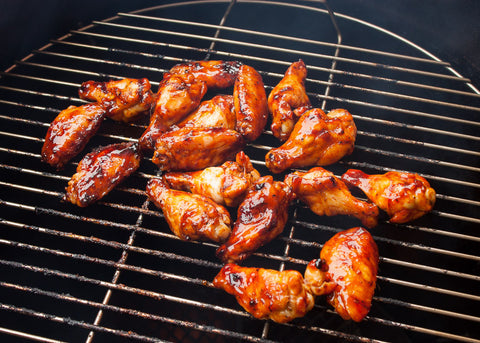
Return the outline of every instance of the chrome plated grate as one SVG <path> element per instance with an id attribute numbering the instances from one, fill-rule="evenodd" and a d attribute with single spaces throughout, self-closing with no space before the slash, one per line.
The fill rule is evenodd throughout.
<path id="1" fill-rule="evenodd" d="M 371 342 L 449 341 L 480 342 L 480 257 L 479 252 L 480 92 L 446 63 L 395 34 L 356 19 L 335 12 L 335 20 L 341 32 L 341 40 L 326 10 L 298 2 L 238 1 L 194 1 L 168 4 L 116 16 L 70 33 L 26 57 L 0 75 L 0 211 L 0 288 L 0 332 L 8 337 L 50 342 L 145 341 L 221 342 L 228 341 L 344 341 Z M 398 170 L 417 172 L 428 179 L 439 195 L 434 212 L 408 225 L 395 225 L 384 222 L 371 230 L 381 255 L 378 285 L 370 314 L 362 323 L 344 322 L 321 298 L 308 316 L 283 325 L 253 319 L 239 307 L 234 298 L 213 287 L 211 281 L 222 265 L 214 256 L 215 244 L 179 241 L 170 231 L 161 214 L 146 198 L 144 191 L 147 180 L 158 173 L 147 155 L 139 171 L 100 202 L 83 209 L 61 201 L 66 184 L 83 154 L 58 173 L 40 162 L 40 151 L 48 125 L 63 108 L 84 103 L 76 94 L 82 81 L 148 77 L 155 89 L 163 73 L 179 62 L 206 59 L 239 60 L 254 67 L 261 73 L 268 91 L 277 83 L 290 63 L 302 57 L 309 70 L 306 86 L 313 104 L 328 109 L 343 107 L 353 113 L 359 131 L 354 153 L 328 169 L 338 175 L 351 167 L 374 173 Z M 297 203 L 292 209 L 284 234 L 243 263 L 250 266 L 304 271 L 307 262 L 318 256 L 323 243 L 337 232 L 360 224 L 347 217 L 319 217 Z M 124 125 L 107 120 L 85 150 L 110 143 L 138 139 L 147 123 Z M 245 151 L 261 174 L 269 174 L 263 161 L 267 150 L 280 144 L 268 131 Z"/>

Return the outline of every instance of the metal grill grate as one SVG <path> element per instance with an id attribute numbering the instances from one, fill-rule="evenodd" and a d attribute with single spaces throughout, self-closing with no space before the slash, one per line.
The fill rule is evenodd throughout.
<path id="1" fill-rule="evenodd" d="M 480 149 L 480 92 L 447 64 L 402 38 L 370 24 L 336 13 L 335 17 L 342 34 L 340 41 L 326 9 L 292 3 L 265 1 L 194 1 L 159 6 L 131 13 L 120 13 L 113 18 L 92 24 L 52 42 L 0 74 L 0 184 L 1 188 L 0 281 L 0 333 L 13 337 L 50 342 L 156 341 L 208 342 L 243 341 L 353 341 L 364 342 L 449 341 L 480 342 L 479 196 Z M 395 225 L 385 222 L 371 230 L 381 252 L 378 285 L 370 314 L 362 323 L 345 322 L 320 299 L 308 316 L 283 325 L 253 319 L 228 295 L 212 287 L 211 281 L 222 265 L 214 256 L 216 244 L 179 241 L 170 231 L 161 214 L 144 196 L 146 182 L 158 172 L 147 156 L 139 171 L 100 202 L 82 210 L 61 201 L 66 184 L 82 155 L 58 173 L 40 162 L 40 151 L 48 125 L 63 108 L 84 102 L 76 94 L 81 81 L 147 77 L 154 86 L 175 63 L 206 58 L 238 60 L 255 67 L 262 75 L 268 92 L 279 80 L 290 63 L 302 57 L 309 70 L 306 86 L 313 104 L 331 109 L 343 106 L 353 113 L 359 131 L 354 153 L 328 169 L 338 175 L 352 167 L 375 173 L 396 170 L 414 171 L 427 178 L 438 193 L 435 211 L 409 225 Z M 284 234 L 247 260 L 244 265 L 303 271 L 308 261 L 317 257 L 323 243 L 335 233 L 360 224 L 349 217 L 316 217 L 302 204 L 293 205 Z M 125 125 L 107 121 L 85 150 L 110 143 L 138 139 L 146 123 Z M 261 174 L 269 174 L 264 163 L 265 153 L 279 142 L 268 131 L 245 151 Z M 358 43 L 359 33 L 365 37 Z"/>

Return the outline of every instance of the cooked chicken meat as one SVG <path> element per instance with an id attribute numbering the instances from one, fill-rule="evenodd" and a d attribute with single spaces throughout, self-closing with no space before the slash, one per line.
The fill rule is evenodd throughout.
<path id="1" fill-rule="evenodd" d="M 218 258 L 225 262 L 238 262 L 243 260 L 249 256 L 259 248 L 272 240 L 282 232 L 288 218 L 288 207 L 292 199 L 293 194 L 289 186 L 282 182 L 278 181 L 274 181 L 272 175 L 260 177 L 252 186 L 237 210 L 237 218 L 232 233 L 226 243 L 218 248 L 216 253 Z"/>
<path id="2" fill-rule="evenodd" d="M 106 114 L 105 108 L 96 103 L 82 105 L 78 107 L 70 106 L 66 109 L 60 112 L 50 125 L 41 152 L 41 160 L 58 169 L 63 168 L 66 163 L 84 149 L 89 140 L 98 130 Z"/>
<path id="3" fill-rule="evenodd" d="M 379 212 L 376 205 L 360 200 L 354 197 L 342 180 L 334 176 L 334 174 L 321 167 L 315 167 L 306 172 L 297 171 L 289 174 L 285 178 L 285 183 L 289 185 L 297 197 L 302 201 L 307 204 L 312 211 L 319 215 L 333 216 L 338 215 L 348 215 L 358 218 L 364 226 L 371 228 L 377 225 Z"/>
<path id="4" fill-rule="evenodd" d="M 425 178 L 413 173 L 399 172 L 392 171 L 379 175 L 369 175 L 359 170 L 351 169 L 342 175 L 342 179 L 349 185 L 357 187 L 363 191 L 371 201 L 388 214 L 392 223 L 404 223 L 418 218 L 431 211 L 435 203 L 436 197 L 436 193 Z"/>
<path id="5" fill-rule="evenodd" d="M 242 151 L 236 155 L 236 161 L 228 161 L 217 167 L 210 167 L 203 170 L 190 172 L 171 172 L 164 174 L 164 178 L 171 188 L 188 191 L 206 196 L 210 198 L 219 204 L 233 207 L 238 205 L 244 198 L 248 190 L 253 183 L 259 179 L 260 175 L 258 171 L 254 169 L 247 155 Z"/>
<path id="6" fill-rule="evenodd" d="M 137 143 L 128 142 L 130 143 L 120 143 L 98 148 L 86 155 L 78 164 L 76 172 L 68 183 L 66 191 L 65 200 L 66 200 L 81 207 L 85 207 L 100 199 L 110 192 L 113 188 L 124 180 L 139 168 L 141 159 L 139 148 Z"/>
<path id="7" fill-rule="evenodd" d="M 297 120 L 305 111 L 311 108 L 310 101 L 306 93 L 305 86 L 305 81 L 307 74 L 307 70 L 304 61 L 300 60 L 291 64 L 287 70 L 282 80 L 273 88 L 268 97 L 268 107 L 273 118 L 271 128 L 273 135 L 282 141 L 287 140 L 290 135 Z"/>
<path id="8" fill-rule="evenodd" d="M 252 67 L 243 64 L 240 69 L 234 85 L 234 89 L 233 93 L 236 116 L 236 130 L 242 134 L 247 141 L 254 141 L 261 135 L 266 125 L 268 118 L 268 109 L 266 93 L 261 75 Z"/>
<path id="9" fill-rule="evenodd" d="M 138 79 L 131 79 L 127 78 L 122 80 L 116 81 L 101 82 L 89 81 L 82 83 L 79 92 L 79 98 L 96 101 L 104 107 L 107 112 L 107 116 L 114 120 L 126 122 L 130 122 L 136 120 L 141 116 L 149 113 L 154 101 L 154 97 L 151 88 L 150 82 L 146 78 Z"/>
<path id="10" fill-rule="evenodd" d="M 305 274 L 305 282 L 314 295 L 320 295 L 327 294 L 327 300 L 335 309 L 343 319 L 347 320 L 351 319 L 358 322 L 366 316 L 370 310 L 376 284 L 379 257 L 377 245 L 368 231 L 360 227 L 356 227 L 336 234 L 324 244 L 320 254 L 320 259 L 311 261 L 308 265 Z"/>
<path id="11" fill-rule="evenodd" d="M 314 307 L 314 297 L 308 290 L 304 284 L 302 275 L 297 271 L 293 270 L 279 271 L 269 269 L 242 267 L 235 264 L 226 264 L 216 276 L 213 282 L 215 287 L 225 290 L 228 293 L 234 295 L 241 306 L 254 317 L 260 319 L 270 319 L 276 322 L 285 323 L 290 321 L 298 317 L 302 317 Z"/>
<path id="12" fill-rule="evenodd" d="M 230 216 L 227 210 L 207 197 L 182 191 L 169 189 L 165 182 L 159 178 L 154 178 L 149 181 L 146 188 L 146 193 L 155 205 L 161 209 L 172 232 L 182 240 L 193 240 L 222 242 L 226 240 L 231 231 L 230 224 Z"/>
<path id="13" fill-rule="evenodd" d="M 348 111 L 341 109 L 336 109 L 326 114 L 320 109 L 316 108 L 307 111 L 300 117 L 288 139 L 282 146 L 273 149 L 268 152 L 266 156 L 266 165 L 273 173 L 279 173 L 289 168 L 297 168 L 313 166 L 325 166 L 336 162 L 346 155 L 352 153 L 356 136 L 356 127 L 354 123 L 353 118 Z"/>

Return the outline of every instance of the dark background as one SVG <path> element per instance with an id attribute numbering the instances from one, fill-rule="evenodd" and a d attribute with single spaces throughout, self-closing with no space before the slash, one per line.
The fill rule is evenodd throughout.
<path id="1" fill-rule="evenodd" d="M 480 1 L 474 0 L 329 0 L 332 10 L 362 19 L 387 29 L 412 41 L 443 60 L 448 62 L 464 76 L 470 78 L 475 86 L 480 86 Z M 18 60 L 28 55 L 32 50 L 37 49 L 48 43 L 50 39 L 59 38 L 71 30 L 80 28 L 95 20 L 100 20 L 113 16 L 118 12 L 125 12 L 165 3 L 167 1 L 141 0 L 84 0 L 80 1 L 50 0 L 0 0 L 0 70 L 6 70 Z M 309 5 L 314 5 L 313 1 L 299 1 Z"/>

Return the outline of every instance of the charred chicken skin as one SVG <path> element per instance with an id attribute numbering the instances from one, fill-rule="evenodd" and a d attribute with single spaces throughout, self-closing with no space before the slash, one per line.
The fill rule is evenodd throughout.
<path id="1" fill-rule="evenodd" d="M 233 93 L 236 116 L 236 130 L 243 135 L 246 140 L 251 142 L 257 139 L 262 133 L 266 125 L 268 118 L 268 110 L 267 99 L 263 81 L 261 76 L 254 68 L 247 65 L 241 65 L 238 76 L 235 82 Z"/>
<path id="2" fill-rule="evenodd" d="M 98 148 L 86 155 L 78 164 L 76 172 L 68 183 L 66 194 L 64 199 L 80 207 L 85 207 L 100 199 L 110 192 L 113 188 L 124 180 L 139 168 L 141 159 L 141 154 L 137 143 L 120 143 Z"/>
<path id="3" fill-rule="evenodd" d="M 302 317 L 314 307 L 314 297 L 308 290 L 303 281 L 302 275 L 297 271 L 292 270 L 280 271 L 268 269 L 244 267 L 233 264 L 226 264 L 217 275 L 214 279 L 213 283 L 215 287 L 225 290 L 228 293 L 234 295 L 241 306 L 254 317 L 260 319 L 270 319 L 279 323 L 286 323 L 298 317 Z"/>
<path id="4" fill-rule="evenodd" d="M 106 113 L 105 109 L 97 103 L 93 103 L 77 107 L 71 106 L 60 112 L 50 125 L 41 151 L 42 161 L 49 164 L 57 169 L 63 168 L 65 164 L 83 150 L 90 139 L 98 130 L 105 117 Z"/>
<path id="5" fill-rule="evenodd" d="M 231 223 L 229 213 L 225 208 L 206 197 L 199 195 L 181 191 L 169 189 L 165 182 L 159 178 L 154 178 L 149 181 L 146 188 L 146 193 L 156 206 L 161 209 L 172 232 L 178 237 L 183 240 L 192 240 L 222 242 L 226 240 L 231 231 L 230 224 Z"/>
<path id="6" fill-rule="evenodd" d="M 288 207 L 292 199 L 293 194 L 289 186 L 282 182 L 278 181 L 274 181 L 272 175 L 260 177 L 251 187 L 242 203 L 238 206 L 237 217 L 232 233 L 227 241 L 217 249 L 216 256 L 224 262 L 239 262 L 245 259 L 262 246 L 271 241 L 282 232 L 288 218 Z"/>
<path id="7" fill-rule="evenodd" d="M 387 212 L 390 218 L 389 221 L 393 223 L 404 223 L 418 218 L 431 211 L 435 203 L 436 197 L 436 193 L 425 178 L 413 173 L 399 172 L 392 171 L 379 175 L 369 175 L 359 170 L 351 169 L 342 175 L 342 179 L 349 185 L 357 187 L 363 191 L 372 202 L 376 204 L 379 208 Z"/>
<path id="8" fill-rule="evenodd" d="M 327 294 L 327 300 L 335 309 L 343 319 L 359 322 L 367 315 L 370 310 L 375 288 L 377 276 L 379 255 L 377 246 L 369 232 L 363 228 L 357 227 L 337 233 L 325 243 L 320 254 L 320 259 L 311 261 L 308 265 L 305 274 L 305 282 L 314 295 L 320 295 Z"/>
<path id="9" fill-rule="evenodd" d="M 242 201 L 251 185 L 260 178 L 260 174 L 252 165 L 247 155 L 242 151 L 236 155 L 236 161 L 228 161 L 217 167 L 210 167 L 203 170 L 190 172 L 171 172 L 164 174 L 164 178 L 171 188 L 190 192 L 207 196 L 219 204 L 232 207 L 236 206 Z"/>
<path id="10" fill-rule="evenodd" d="M 362 201 L 354 197 L 342 180 L 334 176 L 334 174 L 321 167 L 315 167 L 306 172 L 297 171 L 289 174 L 285 178 L 285 183 L 291 187 L 296 196 L 310 208 L 315 214 L 328 216 L 341 215 L 349 215 L 358 218 L 364 226 L 371 228 L 377 225 L 379 212 L 376 205 Z"/>
<path id="11" fill-rule="evenodd" d="M 154 101 L 154 96 L 151 90 L 150 82 L 146 78 L 138 79 L 126 79 L 115 81 L 101 82 L 89 81 L 82 83 L 79 92 L 79 98 L 96 101 L 106 109 L 108 117 L 117 121 L 130 122 L 136 120 L 141 116 L 149 113 Z"/>
<path id="12" fill-rule="evenodd" d="M 152 160 L 162 171 L 194 171 L 221 164 L 243 149 L 244 145 L 244 141 L 241 135 L 236 131 L 223 128 L 207 128 L 185 127 L 180 129 L 167 132 L 158 138 L 155 151 Z"/>
<path id="13" fill-rule="evenodd" d="M 291 64 L 287 70 L 282 80 L 273 88 L 268 97 L 268 107 L 273 118 L 271 128 L 273 135 L 282 141 L 287 140 L 290 135 L 297 120 L 305 111 L 311 108 L 310 101 L 306 93 L 305 86 L 305 81 L 307 74 L 307 70 L 304 61 L 300 60 Z"/>
<path id="14" fill-rule="evenodd" d="M 356 137 L 356 127 L 354 123 L 352 115 L 347 111 L 342 109 L 336 109 L 326 114 L 320 109 L 316 108 L 307 111 L 300 117 L 287 141 L 282 145 L 269 151 L 266 156 L 266 166 L 274 173 L 279 173 L 289 168 L 298 168 L 312 166 L 325 166 L 336 162 L 346 155 L 352 153 Z"/>

